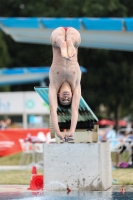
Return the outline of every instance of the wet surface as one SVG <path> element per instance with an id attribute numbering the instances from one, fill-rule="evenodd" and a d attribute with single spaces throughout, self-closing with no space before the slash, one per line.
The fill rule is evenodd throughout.
<path id="1" fill-rule="evenodd" d="M 26 200 L 89 200 L 121 200 L 119 199 L 126 200 L 133 200 L 133 192 L 126 192 L 123 194 L 120 192 L 91 192 L 83 191 L 85 192 L 71 191 L 68 195 L 65 191 L 61 192 L 46 192 L 42 191 L 38 192 L 28 191 L 24 192 L 20 191 L 12 192 L 7 191 L 1 192 L 0 190 L 0 200 L 21 200 L 19 199 Z"/>
<path id="2" fill-rule="evenodd" d="M 130 193 L 128 190 L 130 189 L 125 190 L 125 193 L 123 194 L 120 189 L 120 187 L 111 189 L 109 191 L 99 192 L 93 191 L 95 192 L 83 191 L 71 191 L 68 195 L 67 191 L 61 191 L 57 192 L 53 191 L 52 192 L 42 191 L 35 191 L 27 190 L 28 187 L 26 186 L 11 186 L 7 185 L 9 186 L 0 186 L 0 200 L 42 200 L 133 200 L 133 193 L 131 189 Z"/>

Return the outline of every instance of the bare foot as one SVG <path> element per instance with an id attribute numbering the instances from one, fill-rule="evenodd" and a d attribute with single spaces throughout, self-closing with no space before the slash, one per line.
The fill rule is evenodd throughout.
<path id="1" fill-rule="evenodd" d="M 65 41 L 64 40 L 61 44 L 61 48 L 60 46 L 61 50 L 61 53 L 62 57 L 68 60 L 69 60 L 69 58 L 67 52 L 67 45 Z"/>
<path id="2" fill-rule="evenodd" d="M 68 56 L 69 58 L 73 57 L 76 52 L 75 47 L 74 47 L 72 42 L 69 38 L 66 42 L 67 44 L 67 48 Z"/>

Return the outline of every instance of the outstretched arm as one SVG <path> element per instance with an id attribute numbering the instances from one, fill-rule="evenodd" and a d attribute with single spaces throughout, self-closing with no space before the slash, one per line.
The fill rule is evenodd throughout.
<path id="1" fill-rule="evenodd" d="M 62 139 L 64 139 L 64 136 L 60 131 L 58 123 L 57 108 L 57 95 L 56 88 L 54 87 L 55 86 L 50 84 L 49 89 L 49 95 L 50 109 L 50 113 L 53 126 L 54 129 L 57 135 L 58 136 Z"/>
<path id="2" fill-rule="evenodd" d="M 81 89 L 80 82 L 75 88 L 73 94 L 72 104 L 71 108 L 72 112 L 71 120 L 71 124 L 69 132 L 66 134 L 64 135 L 69 136 L 73 136 L 75 131 L 78 119 L 78 112 L 80 100 L 81 94 Z"/>

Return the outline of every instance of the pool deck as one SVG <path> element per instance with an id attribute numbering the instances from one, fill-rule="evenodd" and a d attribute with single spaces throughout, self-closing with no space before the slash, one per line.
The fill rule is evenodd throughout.
<path id="1" fill-rule="evenodd" d="M 74 200 L 83 199 L 99 199 L 99 195 L 101 200 L 112 200 L 112 194 L 114 197 L 114 194 L 117 198 L 119 200 L 124 199 L 122 200 L 132 199 L 133 193 L 133 185 L 128 186 L 124 186 L 125 191 L 124 195 L 121 191 L 121 189 L 124 187 L 120 185 L 113 185 L 109 190 L 105 191 L 92 191 L 94 192 L 88 191 L 71 191 L 68 195 L 67 191 L 55 191 L 48 192 L 44 190 L 33 191 L 29 190 L 28 189 L 29 186 L 27 185 L 0 185 L 0 200 L 16 200 L 20 199 L 27 200 L 31 200 L 35 197 L 36 200 L 58 200 L 56 199 L 60 200 L 62 199 L 67 200 L 71 199 L 72 196 Z M 76 199 L 75 197 L 76 195 Z"/>
<path id="2" fill-rule="evenodd" d="M 5 200 L 12 199 L 12 200 L 17 198 L 18 199 L 22 198 L 26 199 L 30 197 L 32 198 L 34 196 L 38 196 L 37 199 L 39 198 L 39 195 L 45 195 L 43 196 L 50 195 L 56 195 L 56 194 L 64 196 L 68 196 L 67 191 L 60 191 L 48 193 L 44 188 L 44 190 L 40 190 L 34 191 L 28 190 L 29 186 L 30 185 L 0 185 L 0 200 Z M 121 189 L 124 188 L 126 193 L 132 192 L 131 195 L 133 192 L 133 185 L 128 185 L 122 186 L 124 185 L 120 185 L 116 184 L 118 185 L 111 185 L 113 186 L 106 191 L 97 192 L 97 191 L 92 192 L 90 191 L 84 191 L 84 193 L 91 195 L 93 193 L 97 193 L 97 195 L 101 193 L 102 194 L 109 195 L 116 192 L 117 194 L 118 192 L 121 196 Z M 0 171 L 5 170 L 20 170 L 25 169 L 25 166 L 22 167 L 18 166 L 0 166 Z M 79 195 L 83 196 L 82 191 L 81 192 L 75 191 L 71 191 L 69 195 L 70 196 Z"/>
<path id="3" fill-rule="evenodd" d="M 27 192 L 31 190 L 26 189 L 30 186 L 26 185 L 0 185 L 0 193 L 6 191 L 4 192 L 8 191 L 11 192 L 9 191 L 14 191 Z M 122 186 L 124 185 L 120 185 L 116 184 L 118 185 L 112 185 L 112 187 L 106 191 L 114 192 L 118 192 L 122 190 L 120 189 L 124 187 L 126 191 L 131 192 L 133 192 L 133 185 L 128 185 Z M 21 166 L 15 165 L 17 166 L 0 166 L 0 171 L 5 170 L 3 171 L 8 170 L 23 170 L 28 168 L 25 166 Z M 32 168 L 32 166 L 29 166 L 29 168 Z"/>
<path id="4" fill-rule="evenodd" d="M 19 191 L 17 192 L 23 192 L 21 193 L 26 192 L 31 192 L 31 190 L 28 190 L 29 186 L 30 185 L 0 185 L 0 193 L 3 192 L 1 193 L 6 192 L 15 192 Z M 107 192 L 120 192 L 123 187 L 127 192 L 133 192 L 133 185 L 124 185 L 126 186 L 120 185 L 113 185 L 109 190 L 108 188 Z"/>

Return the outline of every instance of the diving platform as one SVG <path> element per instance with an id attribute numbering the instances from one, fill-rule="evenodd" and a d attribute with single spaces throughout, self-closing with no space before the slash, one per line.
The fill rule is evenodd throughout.
<path id="1" fill-rule="evenodd" d="M 98 142 L 98 126 L 95 124 L 98 120 L 96 116 L 88 105 L 82 96 L 80 100 L 79 111 L 79 115 L 76 129 L 74 135 L 74 141 L 70 141 L 64 142 L 58 138 L 51 124 L 50 129 L 51 136 L 54 137 L 56 142 L 52 144 L 44 144 L 44 158 L 43 156 L 44 164 L 44 189 L 47 191 L 63 191 L 68 189 L 75 191 L 104 191 L 111 188 L 112 184 L 111 163 L 111 159 L 110 146 L 109 142 L 105 143 Z M 63 134 L 64 133 L 64 129 L 68 130 L 70 128 L 71 116 L 71 110 L 62 108 L 63 107 L 58 106 L 57 113 L 59 121 L 59 127 Z M 49 105 L 48 93 L 49 89 L 48 87 L 34 87 L 36 91 L 45 102 Z"/>

